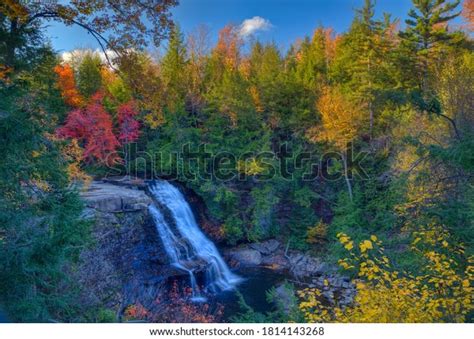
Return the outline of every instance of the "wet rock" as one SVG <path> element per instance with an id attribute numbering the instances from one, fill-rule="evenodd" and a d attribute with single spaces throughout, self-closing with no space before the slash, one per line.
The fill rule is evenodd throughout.
<path id="1" fill-rule="evenodd" d="M 209 265 L 205 260 L 201 259 L 198 258 L 198 259 L 183 261 L 179 263 L 188 270 L 192 270 L 195 273 L 202 272 L 206 271 L 207 266 Z M 187 271 L 186 274 L 190 274 Z"/>
<path id="2" fill-rule="evenodd" d="M 337 267 L 328 264 L 317 258 L 298 251 L 293 251 L 287 254 L 280 242 L 274 239 L 271 239 L 267 241 L 240 246 L 238 249 L 228 249 L 225 253 L 226 257 L 237 267 L 242 264 L 245 266 L 264 266 L 271 269 L 281 271 L 289 271 L 291 275 L 297 279 L 304 279 L 325 274 L 329 274 L 337 271 Z"/>
<path id="3" fill-rule="evenodd" d="M 343 283 L 341 278 L 337 277 L 339 278 L 332 278 L 331 281 L 331 285 L 335 287 L 336 288 L 340 288 L 342 287 L 342 283 Z"/>
<path id="4" fill-rule="evenodd" d="M 92 227 L 93 246 L 85 248 L 80 255 L 80 264 L 75 277 L 86 288 L 80 304 L 108 308 L 119 314 L 121 306 L 138 301 L 143 305 L 147 304 L 151 305 L 161 291 L 167 277 L 177 272 L 166 270 L 168 266 L 164 249 L 156 234 L 156 230 L 152 221 L 146 210 L 138 212 L 118 214 L 114 213 L 105 213 L 95 209 L 94 216 L 95 222 Z"/>
<path id="5" fill-rule="evenodd" d="M 289 259 L 290 265 L 292 265 L 292 267 L 294 267 L 298 264 L 303 260 L 304 256 L 302 253 L 293 253 L 295 254 L 291 254 L 288 259 Z"/>
<path id="6" fill-rule="evenodd" d="M 290 279 L 297 288 L 316 288 L 320 290 L 325 300 L 332 305 L 346 306 L 352 303 L 356 294 L 355 287 L 348 277 L 338 273 L 338 267 L 327 263 L 318 258 L 299 251 L 292 251 L 286 253 L 285 248 L 276 240 L 268 240 L 268 241 L 240 246 L 238 249 L 232 248 L 225 251 L 225 256 L 230 260 L 234 267 L 245 266 L 264 267 L 290 275 Z M 276 289 L 276 298 L 281 300 L 286 304 L 291 300 L 286 293 L 283 284 Z M 290 307 L 285 306 L 285 310 L 289 311 Z"/>
<path id="7" fill-rule="evenodd" d="M 307 286 L 316 288 L 320 290 L 325 300 L 331 304 L 336 304 L 343 307 L 348 305 L 352 303 L 356 294 L 356 290 L 354 284 L 345 280 L 349 278 L 336 273 L 330 273 L 328 274 L 324 274 L 316 278 L 311 279 L 311 283 Z"/>
<path id="8" fill-rule="evenodd" d="M 351 283 L 344 281 L 343 280 L 342 285 L 341 287 L 347 289 L 352 288 L 353 285 Z"/>
<path id="9" fill-rule="evenodd" d="M 107 213 L 98 212 L 96 213 L 96 217 L 98 216 L 102 224 L 109 225 L 116 225 L 120 224 L 119 218 L 113 213 Z"/>

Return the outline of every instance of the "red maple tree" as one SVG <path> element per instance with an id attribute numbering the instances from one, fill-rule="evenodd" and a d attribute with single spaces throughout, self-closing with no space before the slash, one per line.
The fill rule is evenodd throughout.
<path id="1" fill-rule="evenodd" d="M 84 146 L 84 158 L 93 158 L 102 163 L 111 164 L 116 160 L 117 156 L 115 152 L 120 145 L 113 132 L 113 125 L 111 117 L 105 110 L 102 104 L 103 95 L 97 92 L 91 99 L 89 104 L 83 108 L 74 110 L 69 113 L 64 126 L 58 129 L 57 133 L 59 137 L 66 138 L 74 138 L 80 141 Z"/>

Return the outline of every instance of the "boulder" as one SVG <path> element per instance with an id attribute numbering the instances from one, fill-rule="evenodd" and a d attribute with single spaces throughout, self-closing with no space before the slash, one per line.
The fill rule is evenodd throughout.
<path id="1" fill-rule="evenodd" d="M 124 186 L 119 186 L 112 184 L 99 181 L 93 181 L 86 191 L 81 193 L 81 196 L 88 208 L 91 208 L 101 212 L 109 213 L 130 212 L 145 210 L 152 201 L 151 199 L 144 191 Z"/>
<path id="2" fill-rule="evenodd" d="M 346 306 L 352 303 L 356 294 L 356 289 L 354 284 L 346 281 L 349 278 L 346 276 L 342 276 L 336 273 L 332 273 L 328 274 L 325 274 L 316 278 L 312 279 L 308 287 L 313 287 L 318 289 L 322 292 L 322 296 L 331 304 L 337 304 L 341 306 Z"/>
<path id="3" fill-rule="evenodd" d="M 262 256 L 260 252 L 256 250 L 248 248 L 243 248 L 239 249 L 236 249 L 231 252 L 230 255 L 231 260 L 236 262 L 237 266 L 257 266 L 261 264 L 262 262 Z"/>

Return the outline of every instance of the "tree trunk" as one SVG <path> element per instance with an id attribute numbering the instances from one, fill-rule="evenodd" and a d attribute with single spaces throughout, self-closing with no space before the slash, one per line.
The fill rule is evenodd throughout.
<path id="1" fill-rule="evenodd" d="M 348 191 L 349 196 L 351 203 L 353 200 L 353 195 L 352 188 L 350 180 L 348 176 L 348 171 L 347 158 L 347 154 L 342 154 L 342 158 L 344 167 L 344 176 Z"/>

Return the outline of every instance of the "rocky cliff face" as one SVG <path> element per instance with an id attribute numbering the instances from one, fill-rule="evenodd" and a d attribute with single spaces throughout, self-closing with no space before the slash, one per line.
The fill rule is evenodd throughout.
<path id="1" fill-rule="evenodd" d="M 174 277 L 179 277 L 182 273 L 168 266 L 167 256 L 148 211 L 148 205 L 152 202 L 149 196 L 145 193 L 143 185 L 119 185 L 95 180 L 82 195 L 86 208 L 82 217 L 93 222 L 92 232 L 93 244 L 90 248 L 83 250 L 80 258 L 82 263 L 78 275 L 81 284 L 86 287 L 82 302 L 89 307 L 99 306 L 115 312 L 118 320 L 126 307 L 133 304 L 139 303 L 148 309 L 155 309 L 159 306 L 155 301 L 165 292 L 168 280 Z"/>

